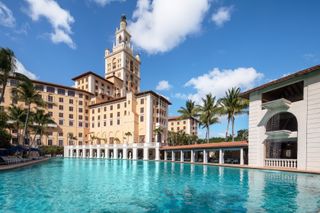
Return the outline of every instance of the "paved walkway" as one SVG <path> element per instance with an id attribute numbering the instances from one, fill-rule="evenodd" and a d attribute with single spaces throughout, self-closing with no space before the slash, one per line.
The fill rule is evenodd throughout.
<path id="1" fill-rule="evenodd" d="M 51 158 L 42 158 L 44 159 L 37 160 L 33 160 L 26 162 L 14 164 L 4 165 L 0 165 L 0 171 L 14 169 L 23 167 L 32 165 L 47 161 L 48 160 Z"/>

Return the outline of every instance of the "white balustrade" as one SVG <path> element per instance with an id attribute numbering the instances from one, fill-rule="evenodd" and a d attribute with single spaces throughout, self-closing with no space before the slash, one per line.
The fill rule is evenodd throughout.
<path id="1" fill-rule="evenodd" d="M 270 159 L 265 159 L 265 166 L 268 167 L 274 167 L 291 168 L 297 168 L 297 159 L 272 159 L 268 158 Z"/>

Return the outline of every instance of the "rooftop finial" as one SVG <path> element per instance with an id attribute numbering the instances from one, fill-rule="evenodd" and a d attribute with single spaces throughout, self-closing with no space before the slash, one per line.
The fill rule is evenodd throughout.
<path id="1" fill-rule="evenodd" d="M 121 21 L 125 21 L 126 23 L 126 16 L 127 15 L 123 14 L 121 16 Z"/>

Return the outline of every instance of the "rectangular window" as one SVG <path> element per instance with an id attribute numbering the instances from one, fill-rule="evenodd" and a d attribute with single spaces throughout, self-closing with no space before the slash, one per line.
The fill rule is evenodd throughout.
<path id="1" fill-rule="evenodd" d="M 113 118 L 113 113 L 110 113 L 110 118 Z"/>
<path id="2" fill-rule="evenodd" d="M 48 139 L 48 145 L 51 146 L 52 146 L 52 139 Z"/>
<path id="3" fill-rule="evenodd" d="M 144 120 L 144 116 L 140 116 L 140 122 L 143 122 Z"/>
<path id="4" fill-rule="evenodd" d="M 120 117 L 120 112 L 117 112 L 117 117 Z"/>
<path id="5" fill-rule="evenodd" d="M 69 99 L 69 104 L 73 104 L 73 99 Z"/>
<path id="6" fill-rule="evenodd" d="M 144 104 L 144 99 L 142 99 L 144 98 L 140 99 L 140 104 Z"/>
<path id="7" fill-rule="evenodd" d="M 59 132 L 58 134 L 60 138 L 61 137 L 63 136 L 63 132 Z"/>
<path id="8" fill-rule="evenodd" d="M 83 109 L 81 108 L 79 108 L 79 113 L 82 113 L 83 111 Z"/>
<path id="9" fill-rule="evenodd" d="M 54 93 L 55 92 L 55 88 L 53 87 L 47 87 L 47 92 Z"/>
<path id="10" fill-rule="evenodd" d="M 37 85 L 36 84 L 35 89 L 39 91 L 44 91 L 44 86 L 42 85 Z M 12 84 L 11 83 L 11 85 L 12 85 Z M 13 84 L 13 86 L 14 86 L 14 85 Z"/>
<path id="11" fill-rule="evenodd" d="M 59 100 L 60 103 L 64 103 L 62 102 L 64 101 L 62 97 L 60 97 Z"/>
<path id="12" fill-rule="evenodd" d="M 107 107 L 104 107 L 104 111 L 106 112 L 107 111 Z"/>
<path id="13" fill-rule="evenodd" d="M 68 96 L 70 96 L 74 97 L 75 96 L 75 92 L 73 91 L 68 90 Z"/>
<path id="14" fill-rule="evenodd" d="M 79 105 L 82 106 L 83 105 L 83 101 L 79 101 Z"/>
<path id="15" fill-rule="evenodd" d="M 142 108 L 144 107 L 140 108 L 140 113 L 144 113 L 144 108 Z"/>
<path id="16" fill-rule="evenodd" d="M 79 115 L 79 120 L 82 120 L 83 118 L 83 116 L 81 115 Z"/>
<path id="17" fill-rule="evenodd" d="M 79 127 L 82 127 L 83 125 L 81 121 L 79 121 Z"/>
<path id="18" fill-rule="evenodd" d="M 81 132 L 79 133 L 78 134 L 79 138 L 82 138 L 83 134 Z"/>
<path id="19" fill-rule="evenodd" d="M 59 125 L 63 125 L 64 121 L 63 123 L 63 120 L 59 120 Z"/>
<path id="20" fill-rule="evenodd" d="M 58 89 L 58 94 L 63 95 L 65 95 L 65 90 L 63 89 Z"/>
<path id="21" fill-rule="evenodd" d="M 83 94 L 79 94 L 79 98 L 83 98 Z"/>
<path id="22" fill-rule="evenodd" d="M 110 110 L 113 110 L 113 105 L 111 105 L 110 108 Z"/>
<path id="23" fill-rule="evenodd" d="M 113 121 L 111 119 L 110 121 L 110 126 L 114 125 L 113 124 Z"/>
<path id="24" fill-rule="evenodd" d="M 73 112 L 71 111 L 73 111 L 73 107 L 70 106 L 69 109 L 69 111 Z"/>
<path id="25" fill-rule="evenodd" d="M 48 109 L 53 109 L 53 104 L 48 104 L 47 107 L 48 105 Z"/>
<path id="26" fill-rule="evenodd" d="M 49 95 L 48 98 L 48 102 L 53 102 L 53 96 Z"/>
<path id="27" fill-rule="evenodd" d="M 69 120 L 69 126 L 73 126 L 74 123 L 73 120 Z"/>
<path id="28" fill-rule="evenodd" d="M 59 117 L 62 118 L 63 117 L 63 113 L 59 113 Z"/>
<path id="29" fill-rule="evenodd" d="M 63 146 L 63 140 L 59 140 L 59 146 Z"/>
<path id="30" fill-rule="evenodd" d="M 73 119 L 73 117 L 74 119 L 73 114 L 69 114 L 69 119 Z"/>
<path id="31" fill-rule="evenodd" d="M 63 110 L 63 105 L 59 105 L 59 110 Z"/>
<path id="32" fill-rule="evenodd" d="M 117 104 L 117 109 L 120 109 L 120 104 Z"/>

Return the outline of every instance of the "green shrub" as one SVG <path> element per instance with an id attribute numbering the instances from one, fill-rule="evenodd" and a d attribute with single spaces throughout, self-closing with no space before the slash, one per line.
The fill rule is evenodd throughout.
<path id="1" fill-rule="evenodd" d="M 12 145 L 10 145 L 11 136 L 6 130 L 2 129 L 0 129 L 0 148 L 8 148 Z"/>

